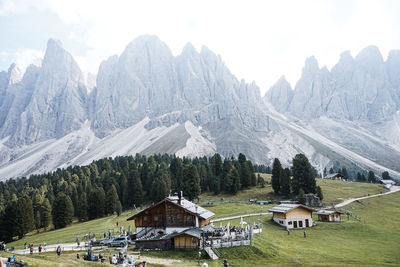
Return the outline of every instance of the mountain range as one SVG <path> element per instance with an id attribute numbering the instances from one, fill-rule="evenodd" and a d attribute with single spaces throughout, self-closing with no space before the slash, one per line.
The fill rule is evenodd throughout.
<path id="1" fill-rule="evenodd" d="M 122 54 L 113 56 L 102 62 L 97 73 L 95 87 L 80 69 L 73 57 L 64 49 L 59 41 L 50 39 L 41 66 L 30 65 L 23 74 L 14 63 L 7 71 L 0 72 L 0 180 L 46 172 L 71 165 L 83 165 L 100 158 L 122 155 L 165 153 L 191 157 L 209 155 L 218 152 L 226 157 L 236 156 L 241 152 L 257 164 L 270 164 L 275 157 L 279 157 L 284 165 L 289 165 L 294 154 L 305 153 L 319 173 L 332 166 L 363 170 L 388 171 L 394 177 L 400 178 L 400 129 L 400 51 L 392 51 L 385 62 L 376 47 L 367 47 L 354 58 L 347 52 L 343 53 L 340 60 L 329 72 L 327 68 L 319 68 L 315 57 L 307 58 L 302 76 L 293 90 L 283 76 L 262 98 L 257 84 L 238 80 L 230 71 L 219 56 L 203 46 L 199 52 L 189 43 L 183 49 L 180 55 L 174 56 L 168 46 L 157 37 L 145 35 L 139 37 L 127 45 Z"/>

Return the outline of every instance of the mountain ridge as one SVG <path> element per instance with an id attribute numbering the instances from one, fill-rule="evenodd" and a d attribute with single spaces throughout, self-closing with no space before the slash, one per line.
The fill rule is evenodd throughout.
<path id="1" fill-rule="evenodd" d="M 318 171 L 337 165 L 332 155 L 344 153 L 340 158 L 342 163 L 348 158 L 359 169 L 389 170 L 394 176 L 399 176 L 400 166 L 387 157 L 376 161 L 373 150 L 400 154 L 400 150 L 396 145 L 396 129 L 390 126 L 391 119 L 398 122 L 397 117 L 391 118 L 395 101 L 389 102 L 388 97 L 396 97 L 400 87 L 392 86 L 386 96 L 389 106 L 377 110 L 386 115 L 385 120 L 379 121 L 364 114 L 359 124 L 355 125 L 344 112 L 333 115 L 325 106 L 329 103 L 341 102 L 343 98 L 332 96 L 333 87 L 343 91 L 342 80 L 350 84 L 358 84 L 346 77 L 357 75 L 377 88 L 381 85 L 369 76 L 367 67 L 354 69 L 352 65 L 355 60 L 347 53 L 342 54 L 341 64 L 349 68 L 341 71 L 339 63 L 330 72 L 325 68 L 319 68 L 316 58 L 308 58 L 301 78 L 293 91 L 283 76 L 262 99 L 256 82 L 247 83 L 243 80 L 239 81 L 230 71 L 220 57 L 203 45 L 199 53 L 191 43 L 187 43 L 180 54 L 174 57 L 166 44 L 156 36 L 144 35 L 133 40 L 120 55 L 111 56 L 100 64 L 95 86 L 92 90 L 85 84 L 87 79 L 73 58 L 62 46 L 60 42 L 50 39 L 41 67 L 30 65 L 20 81 L 14 65 L 8 72 L 0 72 L 0 95 L 5 96 L 0 104 L 0 176 L 4 179 L 49 171 L 72 164 L 87 164 L 100 157 L 135 154 L 168 153 L 191 157 L 209 155 L 218 152 L 227 157 L 236 156 L 241 152 L 256 163 L 270 164 L 274 157 L 283 157 L 282 161 L 288 165 L 295 154 L 300 153 L 306 154 Z M 380 74 L 384 73 L 384 84 L 396 84 L 400 79 L 400 72 L 389 67 L 400 65 L 400 55 L 394 51 L 389 59 L 379 67 Z M 333 132 L 338 127 L 345 127 L 353 139 L 362 144 L 362 149 L 355 150 L 358 156 L 342 152 L 352 148 Z M 376 128 L 384 130 L 391 139 L 386 139 L 374 132 L 365 130 L 361 123 L 369 123 L 369 119 L 382 125 Z M 330 120 L 323 120 L 325 116 L 331 120 L 332 129 L 323 134 L 318 127 Z M 380 59 L 372 48 L 363 53 Z M 338 77 L 338 82 L 332 83 L 332 72 Z M 362 92 L 365 88 L 359 85 L 356 89 Z M 14 79 L 9 78 L 15 68 Z M 294 98 L 297 105 L 291 105 Z M 310 134 L 314 130 L 318 135 Z"/>

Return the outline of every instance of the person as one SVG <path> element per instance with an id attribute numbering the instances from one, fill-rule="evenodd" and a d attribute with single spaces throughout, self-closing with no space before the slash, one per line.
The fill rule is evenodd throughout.
<path id="1" fill-rule="evenodd" d="M 42 245 L 40 244 L 38 248 L 39 254 L 41 253 L 42 249 Z"/>
<path id="2" fill-rule="evenodd" d="M 27 243 L 25 241 L 24 245 L 24 249 L 27 249 Z"/>
<path id="3" fill-rule="evenodd" d="M 304 231 L 304 238 L 306 238 L 306 231 Z"/>
<path id="4" fill-rule="evenodd" d="M 290 235 L 290 229 L 288 227 L 287 230 L 288 235 Z"/>
<path id="5" fill-rule="evenodd" d="M 61 254 L 61 248 L 59 244 L 56 250 L 57 256 L 60 256 Z"/>
<path id="6" fill-rule="evenodd" d="M 104 239 L 105 239 L 107 235 L 106 236 L 106 232 L 104 232 Z"/>
<path id="7" fill-rule="evenodd" d="M 78 248 L 80 245 L 80 241 L 81 240 L 77 239 L 77 244 Z"/>
<path id="8" fill-rule="evenodd" d="M 30 254 L 32 255 L 34 250 L 33 245 L 34 244 L 30 244 Z"/>

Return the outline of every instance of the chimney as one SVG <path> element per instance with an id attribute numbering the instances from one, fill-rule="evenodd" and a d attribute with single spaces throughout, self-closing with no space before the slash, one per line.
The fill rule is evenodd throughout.
<path id="1" fill-rule="evenodd" d="M 182 191 L 179 191 L 178 194 L 178 204 L 181 205 L 181 202 L 183 194 Z"/>

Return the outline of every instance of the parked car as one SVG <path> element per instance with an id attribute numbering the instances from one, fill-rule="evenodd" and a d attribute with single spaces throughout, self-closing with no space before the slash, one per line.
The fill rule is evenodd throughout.
<path id="1" fill-rule="evenodd" d="M 100 245 L 105 246 L 109 246 L 110 242 L 112 241 L 117 237 L 109 237 L 100 241 Z"/>
<path id="2" fill-rule="evenodd" d="M 127 245 L 128 243 L 128 237 L 126 236 L 122 236 L 115 238 L 115 239 L 110 242 L 109 242 L 108 246 L 112 247 L 116 246 L 123 247 Z"/>

